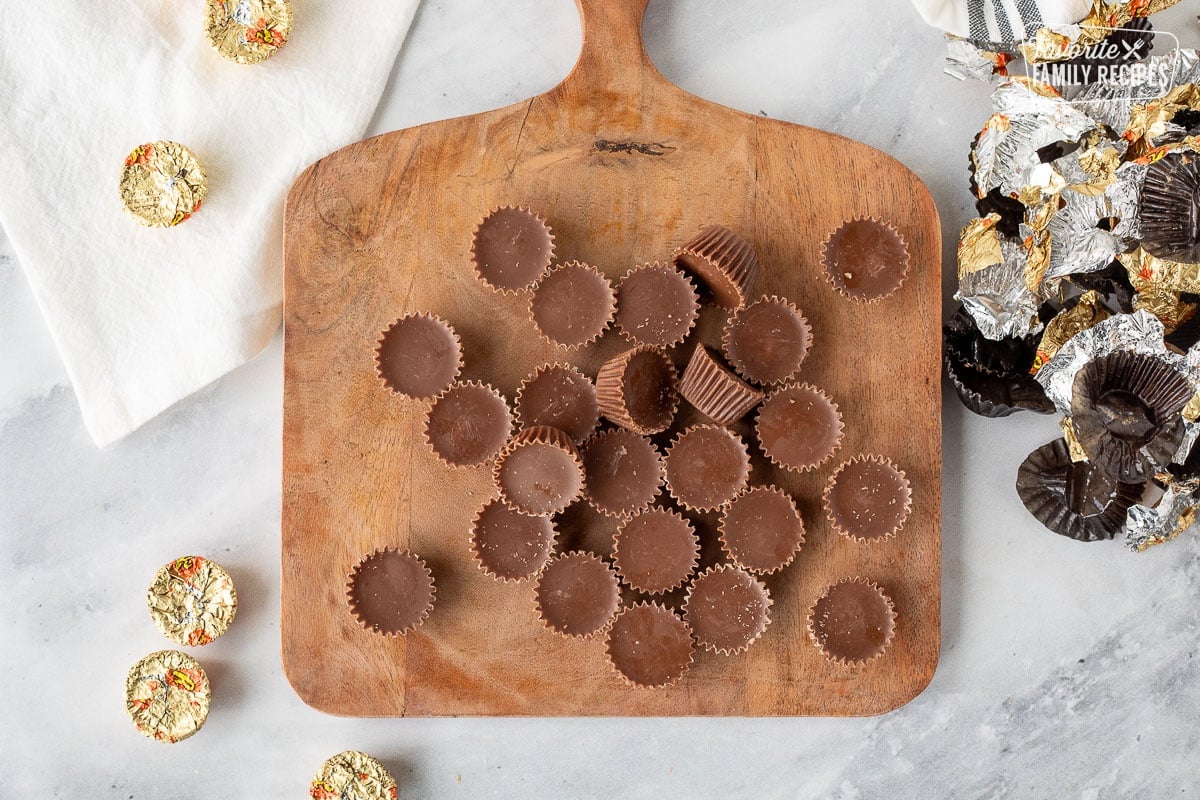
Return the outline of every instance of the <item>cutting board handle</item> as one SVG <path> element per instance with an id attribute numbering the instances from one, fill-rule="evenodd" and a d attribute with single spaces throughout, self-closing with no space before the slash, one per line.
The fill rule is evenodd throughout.
<path id="1" fill-rule="evenodd" d="M 562 84 L 563 88 L 635 91 L 645 78 L 662 80 L 646 53 L 642 37 L 642 23 L 649 0 L 575 0 L 581 17 L 582 29 L 582 45 L 579 60 Z"/>

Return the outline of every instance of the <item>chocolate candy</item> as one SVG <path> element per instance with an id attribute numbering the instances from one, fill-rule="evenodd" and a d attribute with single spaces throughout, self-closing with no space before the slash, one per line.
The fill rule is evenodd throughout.
<path id="1" fill-rule="evenodd" d="M 831 284 L 841 295 L 855 301 L 872 302 L 880 300 L 898 290 L 907 276 L 909 257 L 907 245 L 899 233 L 891 224 L 872 218 L 855 218 L 846 221 L 829 235 L 821 246 L 821 263 Z"/>
<path id="2" fill-rule="evenodd" d="M 648 508 L 660 491 L 663 480 L 663 467 L 662 458 L 656 446 L 647 438 L 624 429 L 613 429 L 602 432 L 590 440 L 584 449 L 583 458 L 588 500 L 599 511 L 608 516 L 625 517 Z"/>
<path id="3" fill-rule="evenodd" d="M 896 613 L 892 601 L 878 585 L 868 580 L 857 577 L 841 581 L 829 587 L 815 603 L 808 617 L 808 630 L 814 642 L 826 657 L 843 666 L 860 667 L 882 655 L 889 645 L 895 630 Z"/>
<path id="4" fill-rule="evenodd" d="M 718 306 L 727 309 L 736 309 L 744 305 L 752 290 L 759 272 L 759 262 L 750 244 L 731 230 L 723 226 L 710 226 L 674 251 L 676 264 L 685 271 L 698 277 Z"/>
<path id="5" fill-rule="evenodd" d="M 666 687 L 678 681 L 692 664 L 693 648 L 691 632 L 687 624 L 670 609 L 656 603 L 639 603 L 623 610 L 613 622 L 607 638 L 606 649 L 610 662 L 619 675 L 632 687 Z"/>
<path id="6" fill-rule="evenodd" d="M 211 703 L 211 689 L 206 673 L 195 659 L 182 652 L 166 650 L 149 654 L 136 663 L 128 672 L 125 690 L 126 710 L 139 732 L 149 738 L 168 743 L 175 743 L 194 735 L 205 723 Z"/>
<path id="7" fill-rule="evenodd" d="M 493 499 L 488 501 L 478 512 L 472 526 L 471 541 L 472 551 L 481 569 L 488 574 L 505 582 L 522 580 L 535 574 L 542 568 L 549 558 L 557 532 L 553 519 L 548 516 L 530 516 L 510 509 L 501 501 Z"/>
<path id="8" fill-rule="evenodd" d="M 231 577 L 219 564 L 200 556 L 184 556 L 171 561 L 158 570 L 147 591 L 147 602 L 152 620 L 163 635 L 180 645 L 197 646 L 208 644 L 228 630 L 237 611 L 237 597 Z"/>
<path id="9" fill-rule="evenodd" d="M 775 486 L 754 486 L 744 491 L 731 501 L 722 514 L 719 527 L 722 547 L 735 563 L 755 573 L 771 573 L 779 571 L 791 563 L 806 538 L 803 521 L 791 497 Z"/>
<path id="10" fill-rule="evenodd" d="M 901 529 L 911 509 L 911 489 L 906 475 L 887 458 L 875 455 L 858 455 L 840 465 L 830 478 L 823 496 L 823 502 L 826 514 L 837 532 L 860 543 L 890 539 Z"/>
<path id="11" fill-rule="evenodd" d="M 691 575 L 699 561 L 699 540 L 691 523 L 676 512 L 660 508 L 654 508 L 625 520 L 618 529 L 614 537 L 613 560 L 619 575 L 626 584 L 637 591 L 649 594 L 660 594 L 679 588 Z"/>
<path id="12" fill-rule="evenodd" d="M 552 630 L 567 636 L 587 638 L 603 630 L 611 620 L 619 604 L 619 584 L 617 574 L 599 556 L 585 552 L 570 552 L 559 556 L 549 562 L 541 572 L 535 590 L 535 598 L 541 620 Z"/>
<path id="13" fill-rule="evenodd" d="M 536 328 L 548 341 L 568 350 L 575 350 L 598 339 L 612 321 L 616 302 L 615 295 L 607 279 L 593 267 L 579 262 L 570 262 L 554 268 L 539 281 L 531 299 L 530 312 Z"/>
<path id="14" fill-rule="evenodd" d="M 750 469 L 749 453 L 743 440 L 727 428 L 715 425 L 697 425 L 689 428 L 679 435 L 669 449 L 664 460 L 666 482 L 670 494 L 685 507 L 694 511 L 712 511 L 723 506 L 746 486 Z"/>
<path id="15" fill-rule="evenodd" d="M 728 425 L 740 419 L 761 402 L 765 395 L 739 378 L 719 361 L 703 344 L 697 345 L 679 383 L 679 393 L 700 412 L 717 424 Z"/>
<path id="16" fill-rule="evenodd" d="M 678 406 L 677 373 L 671 360 L 658 348 L 641 345 L 611 358 L 602 365 L 596 379 L 597 395 L 601 414 L 617 425 L 640 434 L 650 435 L 666 430 L 672 423 Z"/>
<path id="17" fill-rule="evenodd" d="M 769 624 L 770 595 L 765 585 L 746 570 L 730 565 L 720 565 L 708 569 L 694 580 L 688 592 L 684 607 L 684 617 L 699 644 L 707 650 L 724 655 L 732 655 L 746 651 L 765 631 Z"/>
<path id="18" fill-rule="evenodd" d="M 583 466 L 576 448 L 568 435 L 556 429 L 544 426 L 524 429 L 514 437 L 497 458 L 494 474 L 495 482 L 503 500 L 509 507 L 521 513 L 533 515 L 546 515 L 560 512 L 582 494 L 584 486 Z"/>
<path id="19" fill-rule="evenodd" d="M 377 372 L 386 386 L 394 392 L 416 399 L 431 399 L 443 392 L 454 382 L 462 368 L 461 346 L 457 335 L 449 324 L 437 317 L 424 313 L 410 313 L 395 321 L 381 334 L 376 351 Z"/>
<path id="20" fill-rule="evenodd" d="M 512 418 L 505 398 L 490 386 L 476 382 L 456 383 L 436 398 L 429 410 L 425 431 L 426 442 L 442 462 L 451 467 L 463 467 L 483 464 L 494 458 L 504 446 L 511 432 Z"/>
<path id="21" fill-rule="evenodd" d="M 350 574 L 347 585 L 347 597 L 351 613 L 358 622 L 369 631 L 389 637 L 408 634 L 423 624 L 432 609 L 435 598 L 435 586 L 432 574 L 423 560 L 408 550 L 385 548 L 363 557 Z"/>
<path id="22" fill-rule="evenodd" d="M 788 379 L 798 371 L 808 353 L 812 338 L 811 327 L 799 310 L 785 299 L 775 296 L 762 298 L 738 310 L 729 317 L 723 332 L 723 350 L 730 363 L 744 379 L 760 385 L 778 383 Z"/>
<path id="23" fill-rule="evenodd" d="M 684 274 L 669 264 L 655 262 L 634 268 L 623 277 L 617 289 L 617 303 L 616 322 L 619 329 L 632 343 L 667 347 L 681 343 L 695 324 L 699 311 L 699 301 L 692 283 Z"/>
<path id="24" fill-rule="evenodd" d="M 592 433 L 599 423 L 599 409 L 595 387 L 589 379 L 573 366 L 560 364 L 547 364 L 539 367 L 529 376 L 524 379 L 516 396 L 516 410 L 521 427 L 550 426 L 566 432 L 577 443 L 583 443 Z"/>
<path id="25" fill-rule="evenodd" d="M 840 444 L 843 433 L 843 424 L 839 408 L 825 393 L 809 384 L 783 386 L 771 394 L 759 408 L 755 426 L 756 435 L 764 454 L 777 466 L 793 471 L 806 472 L 813 470 L 831 457 Z"/>
<path id="26" fill-rule="evenodd" d="M 511 294 L 530 287 L 540 279 L 552 262 L 554 251 L 554 236 L 545 221 L 535 213 L 521 207 L 503 206 L 489 213 L 478 225 L 474 233 L 471 248 L 471 255 L 476 273 L 484 282 L 501 292 Z"/>

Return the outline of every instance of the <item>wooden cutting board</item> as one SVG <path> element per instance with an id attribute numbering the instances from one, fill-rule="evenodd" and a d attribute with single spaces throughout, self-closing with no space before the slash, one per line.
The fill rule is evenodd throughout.
<path id="1" fill-rule="evenodd" d="M 285 357 L 282 548 L 282 655 L 286 674 L 300 696 L 315 708 L 341 715 L 867 715 L 894 709 L 917 695 L 932 678 L 939 651 L 940 555 L 940 236 L 937 212 L 925 185 L 905 167 L 877 150 L 833 134 L 731 110 L 690 95 L 663 79 L 646 56 L 640 31 L 647 0 L 577 0 L 584 22 L 580 61 L 563 83 L 541 96 L 498 110 L 397 131 L 351 145 L 313 164 L 297 181 L 288 196 L 285 229 Z M 487 380 L 512 399 L 522 377 L 538 364 L 566 354 L 537 339 L 526 313 L 528 298 L 500 296 L 474 279 L 468 256 L 472 230 L 489 208 L 522 203 L 546 216 L 556 235 L 558 258 L 589 261 L 614 279 L 634 264 L 667 257 L 704 224 L 726 224 L 750 240 L 764 265 L 757 291 L 785 295 L 802 308 L 815 329 L 815 343 L 800 376 L 828 391 L 842 408 L 848 430 L 838 455 L 811 475 L 794 476 L 758 462 L 752 480 L 775 483 L 795 495 L 810 533 L 795 563 L 767 581 L 774 603 L 769 631 L 746 655 L 728 658 L 698 652 L 692 672 L 673 689 L 634 690 L 624 687 L 604 660 L 602 640 L 572 641 L 548 632 L 536 619 L 530 584 L 501 585 L 476 568 L 468 548 L 469 522 L 493 490 L 486 468 L 452 472 L 441 467 L 421 440 L 425 405 L 392 395 L 375 375 L 373 357 L 378 334 L 407 310 L 426 310 L 453 323 L 465 344 L 465 379 Z M 350 617 L 345 600 L 346 576 L 362 554 L 386 545 L 411 547 L 429 561 L 438 585 L 437 607 L 424 627 L 406 638 L 387 639 L 367 633 Z M 885 453 L 906 470 L 914 488 L 914 510 L 898 538 L 868 547 L 831 532 L 820 510 L 821 490 L 839 460 L 860 452 Z M 878 581 L 893 598 L 899 615 L 895 640 L 885 655 L 861 671 L 842 670 L 826 662 L 805 635 L 806 612 L 827 584 L 856 574 Z M 823 280 L 818 263 L 820 241 L 846 218 L 869 215 L 892 222 L 909 244 L 912 266 L 902 290 L 875 306 L 846 302 Z M 564 545 L 608 552 L 613 525 L 580 510 L 567 519 Z M 568 359 L 593 375 L 602 360 L 627 346 L 612 332 L 603 342 Z M 706 308 L 696 335 L 717 342 L 724 313 Z M 697 517 L 701 529 L 714 530 L 715 518 Z M 681 367 L 691 342 L 673 352 Z"/>

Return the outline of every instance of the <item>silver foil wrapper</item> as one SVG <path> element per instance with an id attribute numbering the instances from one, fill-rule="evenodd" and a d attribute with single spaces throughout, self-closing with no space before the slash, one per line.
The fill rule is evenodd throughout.
<path id="1" fill-rule="evenodd" d="M 1162 498 L 1154 506 L 1134 505 L 1128 510 L 1125 523 L 1126 533 L 1125 543 L 1133 551 L 1140 552 L 1176 537 L 1192 524 L 1200 499 L 1197 495 L 1200 480 L 1168 482 Z"/>
<path id="2" fill-rule="evenodd" d="M 1195 347 L 1184 356 L 1167 350 L 1163 341 L 1164 329 L 1161 321 L 1148 312 L 1140 310 L 1132 314 L 1117 314 L 1073 336 L 1059 350 L 1035 375 L 1060 414 L 1070 416 L 1072 392 L 1075 376 L 1088 362 L 1119 350 L 1129 351 L 1153 357 L 1182 373 L 1195 389 L 1200 387 L 1200 351 Z"/>
<path id="3" fill-rule="evenodd" d="M 1011 337 L 1021 337 L 1038 331 L 1042 328 L 1038 315 L 1039 298 L 1027 287 L 1025 273 L 1027 254 L 1020 244 L 1001 236 L 1000 243 L 1003 261 L 961 276 L 956 299 L 960 300 L 986 338 L 996 340 Z"/>
<path id="4" fill-rule="evenodd" d="M 1002 78 L 996 72 L 998 53 L 989 50 L 972 40 L 946 34 L 947 44 L 947 51 L 944 68 L 946 73 L 961 80 L 969 79 L 987 82 L 994 82 Z"/>
<path id="5" fill-rule="evenodd" d="M 1165 54 L 1152 56 L 1144 62 L 1145 68 L 1128 74 L 1129 79 L 1118 82 L 1105 81 L 1088 84 L 1070 101 L 1072 106 L 1086 114 L 1094 120 L 1107 126 L 1118 132 L 1125 130 L 1130 121 L 1132 106 L 1163 95 L 1178 85 L 1200 82 L 1200 51 L 1193 49 L 1177 49 Z"/>
<path id="6" fill-rule="evenodd" d="M 1094 272 L 1108 267 L 1117 255 L 1135 247 L 1139 232 L 1139 197 L 1147 166 L 1132 163 L 1123 165 L 1114 174 L 1114 181 L 1101 194 L 1087 195 L 1067 187 L 1057 198 L 1063 205 L 1051 218 L 1047 228 L 1052 241 L 1048 268 L 1043 280 L 1050 281 L 1072 274 Z M 1106 219 L 1116 220 L 1110 231 L 1100 228 L 1097 224 Z"/>

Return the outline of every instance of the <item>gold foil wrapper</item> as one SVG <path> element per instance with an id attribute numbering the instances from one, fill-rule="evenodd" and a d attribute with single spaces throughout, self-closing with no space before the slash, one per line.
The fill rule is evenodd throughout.
<path id="1" fill-rule="evenodd" d="M 200 556 L 183 556 L 159 568 L 147 592 L 147 602 L 153 622 L 166 637 L 179 644 L 189 646 L 205 645 L 227 631 L 236 613 L 237 599 L 232 580 L 228 573 L 216 563 Z"/>
<path id="2" fill-rule="evenodd" d="M 1062 312 L 1047 323 L 1036 352 L 1030 374 L 1034 374 L 1059 351 L 1063 344 L 1078 333 L 1091 327 L 1111 315 L 1101 303 L 1097 292 L 1090 290 L 1080 296 L 1078 303 L 1070 309 Z"/>
<path id="3" fill-rule="evenodd" d="M 207 676 L 197 661 L 187 654 L 177 651 L 164 650 L 149 654 L 131 668 L 126 679 L 126 709 L 138 730 L 147 737 L 163 742 L 174 743 L 190 737 L 202 727 L 207 717 L 211 701 L 211 690 Z"/>
<path id="4" fill-rule="evenodd" d="M 1183 301 L 1180 296 L 1183 292 L 1200 293 L 1200 264 L 1176 262 L 1158 258 L 1139 247 L 1134 250 L 1117 256 L 1127 271 L 1130 281 L 1137 293 L 1134 305 L 1135 309 L 1145 309 L 1160 319 L 1167 334 L 1174 331 L 1178 326 L 1196 312 L 1197 306 Z"/>
<path id="5" fill-rule="evenodd" d="M 289 0 L 206 0 L 206 32 L 210 45 L 224 57 L 241 64 L 255 64 L 271 58 L 286 41 L 292 27 L 292 12 Z"/>
<path id="6" fill-rule="evenodd" d="M 377 759 L 360 751 L 345 751 L 326 760 L 312 781 L 309 792 L 312 800 L 395 800 L 398 796 L 397 783 L 391 774 Z"/>
<path id="7" fill-rule="evenodd" d="M 1200 419 L 1200 392 L 1197 392 L 1187 403 L 1181 412 L 1182 419 L 1193 423 Z"/>
<path id="8" fill-rule="evenodd" d="M 1183 84 L 1172 89 L 1163 97 L 1154 99 L 1142 104 L 1136 104 L 1132 107 L 1128 126 L 1121 136 L 1132 145 L 1133 155 L 1139 157 L 1147 155 L 1157 148 L 1157 140 L 1167 132 L 1167 125 L 1178 112 L 1186 110 L 1200 110 L 1200 87 L 1195 84 Z"/>
<path id="9" fill-rule="evenodd" d="M 122 202 L 127 211 L 140 223 L 149 227 L 170 227 L 183 222 L 198 210 L 207 192 L 207 179 L 203 168 L 192 151 L 182 144 L 169 141 L 158 141 L 140 145 L 132 150 L 126 158 L 121 176 L 119 189 Z"/>
<path id="10" fill-rule="evenodd" d="M 1087 455 L 1079 441 L 1074 428 L 1072 418 L 1063 416 L 1060 420 L 1060 428 L 1067 446 L 1071 461 L 1077 463 L 1089 461 Z"/>
<path id="11" fill-rule="evenodd" d="M 964 276 L 1004 261 L 1000 243 L 999 232 L 995 227 L 1001 218 L 998 214 L 992 213 L 984 217 L 973 219 L 965 225 L 961 232 L 957 251 L 959 280 Z"/>

